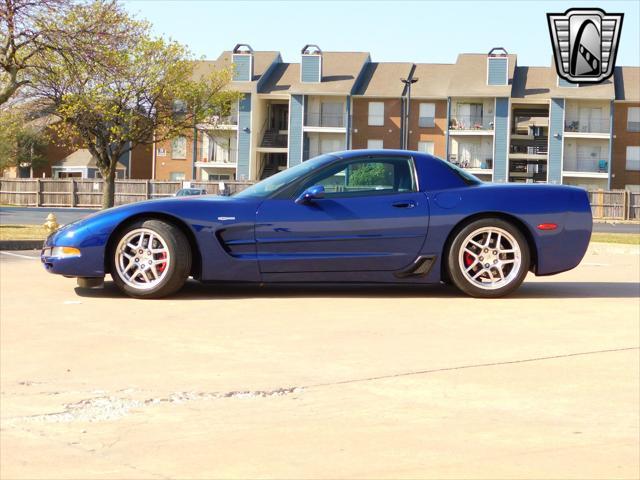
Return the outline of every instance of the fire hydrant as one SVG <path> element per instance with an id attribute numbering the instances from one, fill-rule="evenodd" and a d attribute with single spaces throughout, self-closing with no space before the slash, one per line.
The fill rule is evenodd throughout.
<path id="1" fill-rule="evenodd" d="M 56 216 L 54 213 L 50 213 L 47 217 L 45 222 L 43 225 L 45 229 L 49 235 L 53 233 L 58 229 L 60 225 L 58 224 Z"/>

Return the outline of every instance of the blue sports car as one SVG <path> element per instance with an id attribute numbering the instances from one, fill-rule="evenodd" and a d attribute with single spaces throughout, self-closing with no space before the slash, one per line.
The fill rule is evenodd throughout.
<path id="1" fill-rule="evenodd" d="M 450 283 L 474 297 L 499 297 L 516 290 L 530 270 L 537 275 L 549 275 L 575 268 L 584 256 L 591 236 L 592 216 L 586 191 L 574 187 L 554 185 L 487 184 L 449 163 L 428 154 L 394 150 L 359 150 L 322 155 L 285 170 L 230 197 L 211 195 L 163 199 L 130 204 L 102 211 L 58 230 L 46 240 L 41 258 L 47 272 L 78 278 L 81 286 L 99 285 L 108 273 L 123 292 L 136 298 L 158 298 L 176 293 L 190 276 L 205 282 L 303 282 L 417 284 Z"/>

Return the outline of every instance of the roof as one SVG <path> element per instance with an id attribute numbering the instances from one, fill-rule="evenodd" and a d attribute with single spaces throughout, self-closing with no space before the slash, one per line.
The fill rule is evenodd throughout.
<path id="1" fill-rule="evenodd" d="M 273 63 L 280 61 L 280 56 L 279 52 L 273 51 L 253 51 L 253 76 L 250 82 L 231 81 L 228 88 L 245 93 L 255 92 L 257 87 L 257 83 Z M 232 51 L 223 51 L 216 60 L 207 60 L 197 62 L 194 70 L 194 77 L 198 78 L 208 74 L 215 69 L 231 68 L 232 64 Z"/>
<path id="2" fill-rule="evenodd" d="M 467 53 L 458 55 L 451 77 L 448 91 L 450 96 L 456 96 L 460 97 L 469 96 L 489 96 L 496 97 L 503 96 L 508 97 L 511 93 L 511 86 L 517 60 L 517 56 L 512 54 L 507 55 L 508 59 L 508 85 L 495 86 L 487 84 L 487 54 L 473 54 Z"/>
<path id="3" fill-rule="evenodd" d="M 455 64 L 416 64 L 416 68 L 412 77 L 419 79 L 416 83 L 412 85 L 411 94 L 412 98 L 446 98 L 449 94 L 448 92 L 450 80 L 455 68 Z"/>
<path id="4" fill-rule="evenodd" d="M 97 159 L 90 153 L 88 149 L 79 149 L 60 160 L 54 167 L 80 167 L 97 168 Z M 119 171 L 125 169 L 125 167 L 122 163 L 118 162 L 116 167 Z"/>
<path id="5" fill-rule="evenodd" d="M 636 102 L 640 101 L 640 67 L 629 67 L 623 66 L 621 67 L 616 67 L 614 72 L 615 80 L 615 99 L 622 101 L 632 101 Z"/>
<path id="6" fill-rule="evenodd" d="M 577 87 L 562 87 L 558 86 L 558 78 L 555 66 L 543 67 L 525 67 L 516 67 L 511 96 L 515 98 L 527 100 L 542 100 L 551 98 L 586 99 L 608 99 L 610 100 L 614 98 L 614 89 L 613 80 L 609 79 L 602 83 L 598 84 L 581 84 Z"/>
<path id="7" fill-rule="evenodd" d="M 413 67 L 413 63 L 388 62 L 390 63 L 368 63 L 364 70 L 362 77 L 363 81 L 354 94 L 358 95 L 374 97 L 400 97 L 403 93 L 405 86 L 401 81 L 401 78 L 408 78 Z M 412 93 L 415 86 L 415 84 L 412 88 Z"/>
<path id="8" fill-rule="evenodd" d="M 259 93 L 267 93 L 276 94 L 280 93 L 297 94 L 339 94 L 346 95 L 351 93 L 364 65 L 369 59 L 369 54 L 365 52 L 322 52 L 322 78 L 320 83 L 304 83 L 300 81 L 300 63 L 284 63 L 277 65 L 261 87 Z"/>

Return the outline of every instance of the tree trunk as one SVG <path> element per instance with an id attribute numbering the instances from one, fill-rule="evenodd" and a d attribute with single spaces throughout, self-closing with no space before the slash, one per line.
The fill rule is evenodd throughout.
<path id="1" fill-rule="evenodd" d="M 103 176 L 103 190 L 102 205 L 102 209 L 110 208 L 114 206 L 115 192 L 115 175 L 116 171 L 115 166 L 110 167 L 108 172 L 102 172 Z"/>

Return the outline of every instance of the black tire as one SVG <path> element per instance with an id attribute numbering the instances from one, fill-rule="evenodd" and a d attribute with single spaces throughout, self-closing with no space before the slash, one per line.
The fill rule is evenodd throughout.
<path id="1" fill-rule="evenodd" d="M 184 233 L 175 225 L 165 221 L 153 219 L 143 219 L 130 224 L 118 233 L 110 253 L 111 259 L 111 275 L 118 288 L 131 297 L 144 299 L 161 298 L 175 293 L 183 287 L 191 271 L 192 255 L 190 244 Z M 120 254 L 118 247 L 121 241 L 133 232 L 140 229 L 145 229 L 153 232 L 164 241 L 170 260 L 166 266 L 166 272 L 162 271 L 160 280 L 150 288 L 141 289 L 131 285 L 122 277 L 117 266 Z M 152 277 L 147 274 L 147 278 Z"/>
<path id="2" fill-rule="evenodd" d="M 470 223 L 462 228 L 456 235 L 447 253 L 447 272 L 452 283 L 461 291 L 471 296 L 479 298 L 495 298 L 508 295 L 519 287 L 528 273 L 530 265 L 530 253 L 527 241 L 522 232 L 514 225 L 504 220 L 497 218 L 484 218 Z M 511 236 L 501 236 L 501 246 L 514 240 L 519 250 L 520 263 L 514 262 L 511 267 L 507 264 L 501 269 L 502 273 L 508 273 L 504 277 L 502 286 L 499 280 L 493 287 L 490 282 L 489 275 L 498 277 L 500 272 L 492 266 L 494 262 L 499 263 L 501 259 L 508 260 L 516 258 L 516 254 L 492 255 L 500 250 L 494 250 L 497 239 L 497 234 L 493 234 L 493 249 L 489 244 L 487 250 L 471 245 L 477 257 L 460 251 L 466 246 L 462 244 L 475 232 L 480 232 L 488 228 L 505 231 Z M 463 271 L 463 264 L 466 270 L 471 269 L 469 276 L 481 274 L 477 282 L 469 278 Z M 487 260 L 485 256 L 489 257 L 489 263 L 483 263 L 479 259 Z M 482 233 L 478 233 L 479 237 L 473 238 L 485 238 Z M 477 284 L 486 281 L 483 287 Z M 483 267 L 490 265 L 488 269 Z M 481 273 L 483 269 L 486 273 Z"/>

